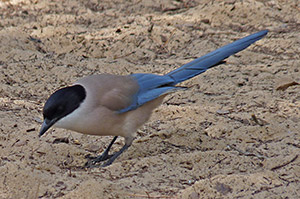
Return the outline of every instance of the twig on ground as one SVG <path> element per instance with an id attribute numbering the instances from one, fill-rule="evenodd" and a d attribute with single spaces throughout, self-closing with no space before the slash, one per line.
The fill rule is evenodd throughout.
<path id="1" fill-rule="evenodd" d="M 281 168 L 284 167 L 293 162 L 298 158 L 298 156 L 297 154 L 294 158 L 287 162 L 280 165 L 276 166 L 270 169 L 273 171 Z"/>
<path id="2" fill-rule="evenodd" d="M 133 197 L 146 198 L 150 198 L 148 199 L 155 198 L 175 198 L 171 196 L 165 196 L 161 195 L 157 196 L 149 196 L 151 195 L 147 192 L 146 191 L 146 195 L 140 194 L 125 194 L 125 195 Z"/>
<path id="3" fill-rule="evenodd" d="M 247 156 L 251 156 L 256 157 L 262 160 L 266 159 L 266 157 L 256 154 L 242 151 L 231 145 L 227 145 L 227 147 L 236 151 L 243 155 Z"/>

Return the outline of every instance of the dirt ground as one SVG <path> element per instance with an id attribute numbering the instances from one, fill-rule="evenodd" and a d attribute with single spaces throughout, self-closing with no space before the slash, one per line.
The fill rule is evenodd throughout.
<path id="1" fill-rule="evenodd" d="M 72 0 L 63 1 L 57 0 L 0 0 L 0 133 L 0 198 L 191 198 L 299 198 L 300 192 L 300 42 L 300 4 L 298 0 L 214 0 L 183 1 L 163 0 L 98 1 Z M 82 169 L 88 155 L 101 154 L 112 138 L 83 135 L 65 130 L 53 129 L 39 139 L 38 134 L 42 119 L 42 107 L 49 95 L 56 90 L 71 83 L 84 76 L 97 73 L 127 74 L 141 72 L 164 74 L 202 55 L 237 39 L 263 29 L 271 30 L 266 37 L 238 54 L 227 59 L 227 63 L 214 68 L 182 84 L 190 89 L 169 95 L 163 104 L 154 112 L 150 121 L 137 132 L 137 137 L 130 149 L 110 166 L 105 168 Z M 117 150 L 123 145 L 123 139 L 119 139 L 113 150 Z M 62 142 L 57 142 L 57 138 L 64 138 Z"/>

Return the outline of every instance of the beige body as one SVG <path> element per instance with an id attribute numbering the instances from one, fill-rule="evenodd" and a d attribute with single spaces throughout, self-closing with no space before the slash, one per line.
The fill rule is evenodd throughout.
<path id="1" fill-rule="evenodd" d="M 135 136 L 135 131 L 149 119 L 153 110 L 163 102 L 164 95 L 137 108 L 137 109 L 120 114 L 117 111 L 127 107 L 131 104 L 133 95 L 138 91 L 138 84 L 131 76 L 122 76 L 106 74 L 100 74 L 87 77 L 77 81 L 74 85 L 78 84 L 83 86 L 85 88 L 87 96 L 86 98 L 79 108 L 67 116 L 58 121 L 54 126 L 67 129 L 86 134 L 93 135 L 106 136 L 104 135 L 120 136 L 124 137 L 126 144 L 131 144 Z"/>

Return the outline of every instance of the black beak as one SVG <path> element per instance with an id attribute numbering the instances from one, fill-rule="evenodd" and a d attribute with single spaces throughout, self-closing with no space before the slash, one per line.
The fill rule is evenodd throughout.
<path id="1" fill-rule="evenodd" d="M 53 124 L 57 121 L 53 120 L 44 119 L 44 121 L 43 121 L 41 129 L 39 133 L 39 137 L 40 137 L 44 134 L 45 134 L 48 129 L 52 126 L 53 126 Z"/>

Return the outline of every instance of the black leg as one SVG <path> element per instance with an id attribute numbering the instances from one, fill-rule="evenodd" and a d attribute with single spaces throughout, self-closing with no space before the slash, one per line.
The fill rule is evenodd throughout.
<path id="1" fill-rule="evenodd" d="M 109 159 L 109 160 L 102 165 L 101 166 L 101 167 L 105 167 L 111 165 L 117 157 L 118 157 L 131 146 L 127 144 L 125 144 L 119 151 L 114 153 Z"/>
<path id="2" fill-rule="evenodd" d="M 119 136 L 115 136 L 109 145 L 102 154 L 94 158 L 93 158 L 86 163 L 85 166 L 86 167 L 90 168 L 95 166 L 95 164 L 99 162 L 104 161 L 113 157 L 116 154 L 110 155 L 109 156 L 109 152 L 112 146 L 118 137 Z"/>

